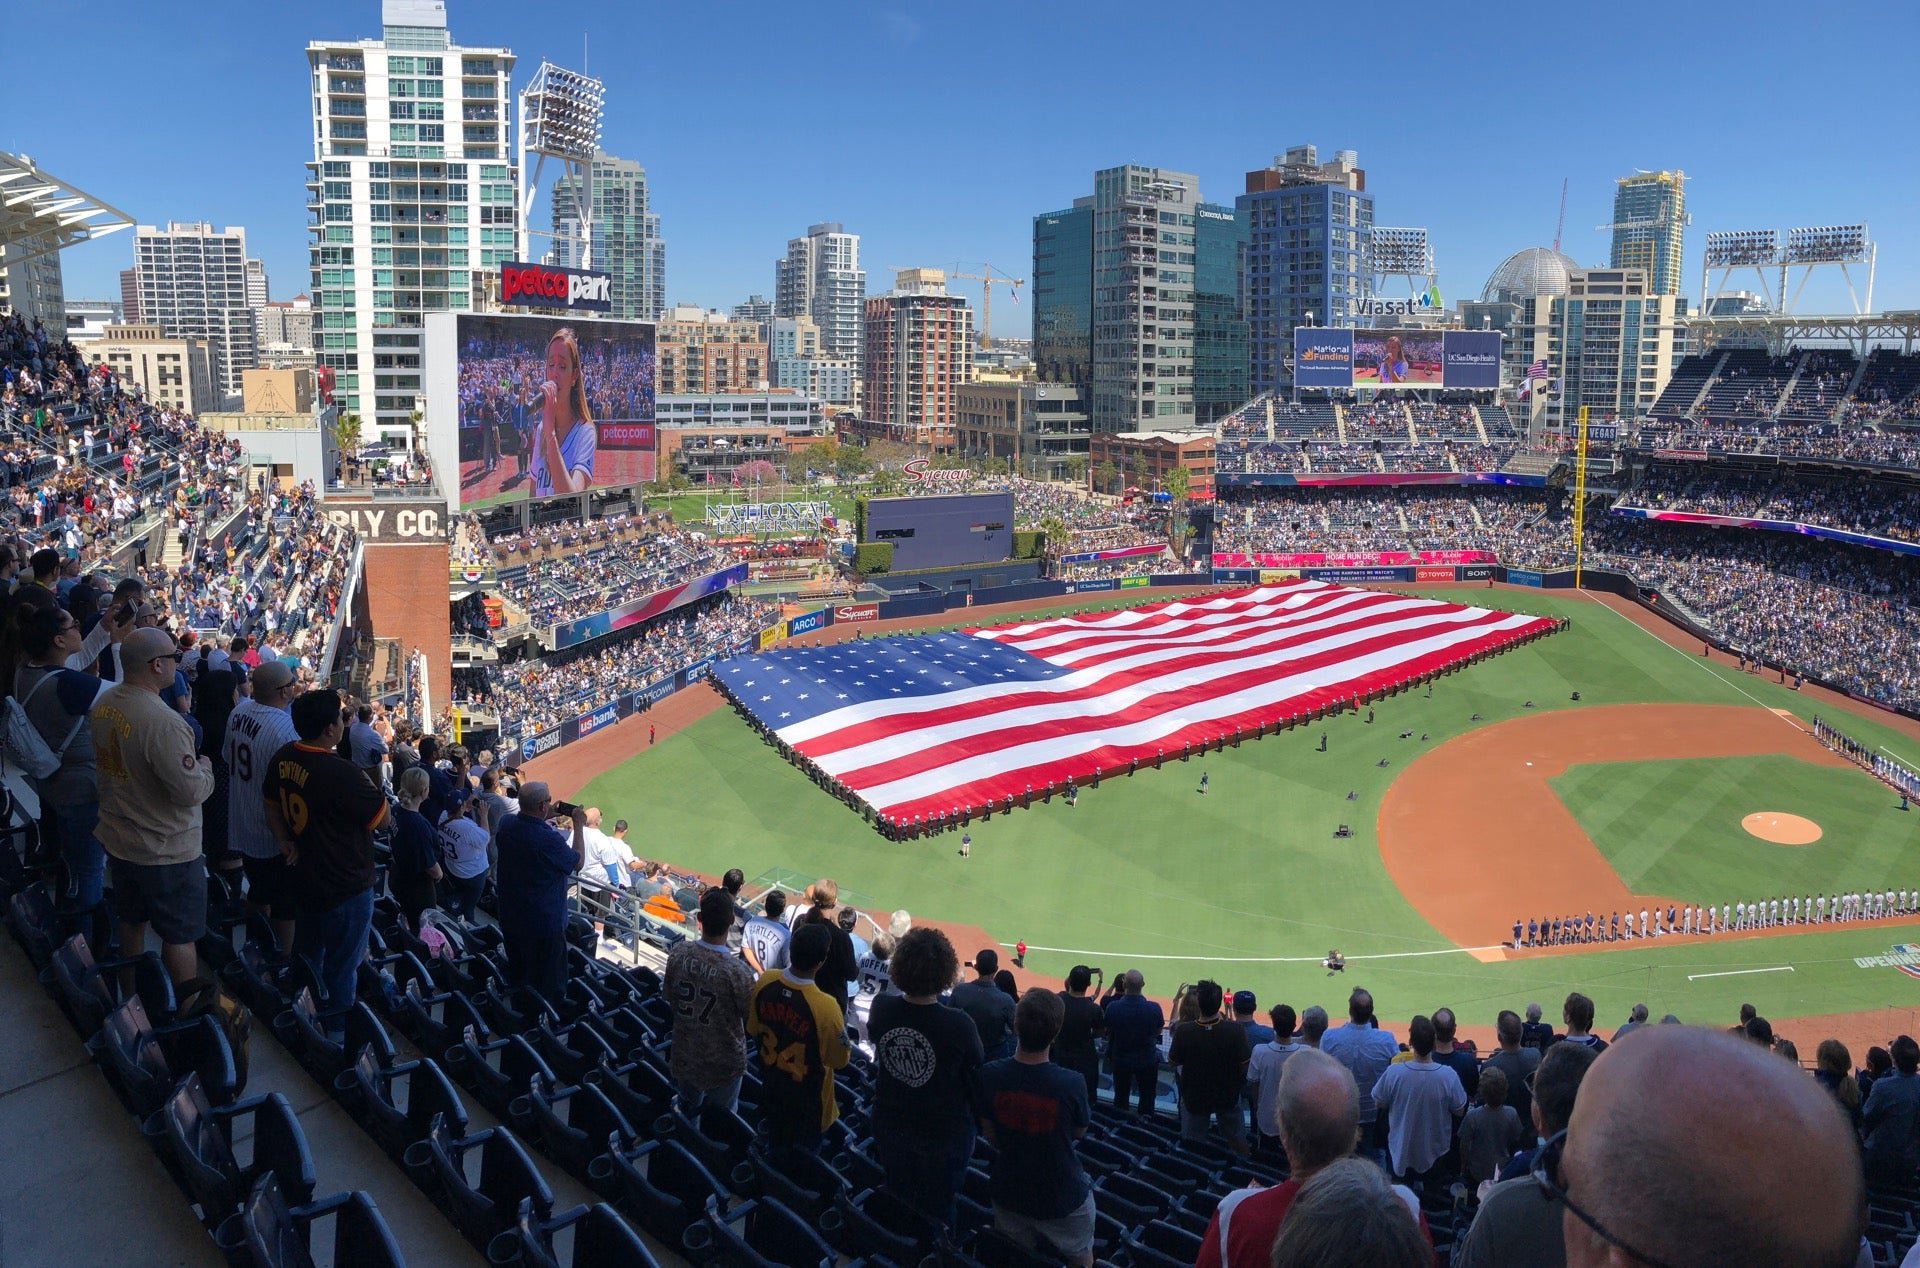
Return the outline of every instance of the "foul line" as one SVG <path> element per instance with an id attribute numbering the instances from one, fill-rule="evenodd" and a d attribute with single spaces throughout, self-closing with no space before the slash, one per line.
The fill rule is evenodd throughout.
<path id="1" fill-rule="evenodd" d="M 1913 762 L 1883 744 L 1879 746 L 1879 750 L 1886 753 L 1902 763 L 1911 767 Z"/>
<path id="2" fill-rule="evenodd" d="M 1692 981 L 1710 978 L 1779 972 L 1795 972 L 1794 966 L 1788 965 L 1727 971 L 1699 974 L 1691 974 L 1687 976 L 1687 981 Z"/>
<path id="3" fill-rule="evenodd" d="M 1300 963 L 1322 964 L 1325 956 L 1267 957 L 1222 957 L 1199 953 L 1189 955 L 1149 954 L 1029 945 L 1028 952 L 1035 951 L 1123 960 L 1205 961 L 1214 963 L 1265 964 Z M 1345 956 L 1347 962 L 1471 954 L 1505 950 L 1503 943 L 1480 947 L 1457 947 L 1435 950 Z"/>
<path id="4" fill-rule="evenodd" d="M 1812 734 L 1787 712 L 1769 705 L 1736 683 L 1720 674 L 1706 657 L 1696 658 L 1689 652 L 1669 642 L 1602 601 L 1592 593 L 1583 590 L 1579 592 L 1596 606 L 1611 613 L 1634 629 L 1703 670 L 1802 734 Z"/>

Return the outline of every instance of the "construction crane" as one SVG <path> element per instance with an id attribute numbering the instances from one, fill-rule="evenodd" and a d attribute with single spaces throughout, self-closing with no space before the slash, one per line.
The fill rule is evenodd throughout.
<path id="1" fill-rule="evenodd" d="M 950 273 L 952 278 L 979 281 L 983 288 L 982 324 L 979 347 L 983 352 L 991 350 L 991 299 L 993 287 L 996 283 L 1009 285 L 1015 302 L 1020 287 L 1026 284 L 1026 280 L 1014 277 L 1002 271 L 997 275 L 992 264 L 982 264 L 982 273 L 972 273 L 955 270 Z"/>
<path id="2" fill-rule="evenodd" d="M 1561 250 L 1561 242 L 1563 233 L 1568 190 L 1568 179 L 1563 177 L 1563 185 L 1559 207 L 1559 213 L 1556 225 L 1555 237 L 1553 241 L 1553 251 L 1558 255 Z"/>

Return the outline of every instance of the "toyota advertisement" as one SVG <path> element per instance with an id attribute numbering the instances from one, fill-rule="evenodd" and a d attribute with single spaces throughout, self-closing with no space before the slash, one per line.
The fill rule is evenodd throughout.
<path id="1" fill-rule="evenodd" d="M 1296 388 L 1337 390 L 1366 389 L 1493 389 L 1499 386 L 1502 335 L 1496 331 L 1444 331 L 1429 329 L 1337 329 L 1301 327 L 1294 330 L 1294 375 Z"/>
<path id="2" fill-rule="evenodd" d="M 655 327 L 650 323 L 530 316 L 460 314 L 456 337 L 460 506 L 471 509 L 523 497 L 539 499 L 578 495 L 589 490 L 649 482 L 655 478 L 657 442 L 655 418 Z"/>

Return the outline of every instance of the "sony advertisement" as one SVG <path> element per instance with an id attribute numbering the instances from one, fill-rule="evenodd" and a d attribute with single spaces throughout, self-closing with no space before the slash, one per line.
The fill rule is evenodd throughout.
<path id="1" fill-rule="evenodd" d="M 551 498 L 651 481 L 655 478 L 655 329 L 652 323 L 487 314 L 460 314 L 456 338 L 460 504 L 470 509 L 522 497 Z"/>
<path id="2" fill-rule="evenodd" d="M 1429 329 L 1337 329 L 1301 327 L 1294 331 L 1294 375 L 1297 388 L 1342 390 L 1359 389 L 1493 389 L 1499 386 L 1502 335 L 1496 331 L 1445 331 Z"/>

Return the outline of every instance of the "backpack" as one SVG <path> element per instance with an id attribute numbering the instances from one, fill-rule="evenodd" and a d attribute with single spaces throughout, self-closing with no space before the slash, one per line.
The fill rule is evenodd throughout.
<path id="1" fill-rule="evenodd" d="M 45 673 L 27 694 L 24 701 L 10 696 L 5 699 L 4 744 L 6 755 L 37 781 L 49 777 L 59 769 L 64 753 L 76 735 L 85 715 L 75 719 L 72 727 L 57 749 L 50 748 L 27 714 L 24 703 L 33 699 L 46 684 L 58 675 L 56 670 Z"/>
<path id="2" fill-rule="evenodd" d="M 203 1015 L 213 1016 L 225 1035 L 233 1060 L 236 1082 L 236 1095 L 244 1091 L 248 1076 L 248 1048 L 253 1020 L 250 1011 L 213 978 L 196 977 L 178 985 L 175 1018 L 179 1021 L 189 1021 Z"/>

